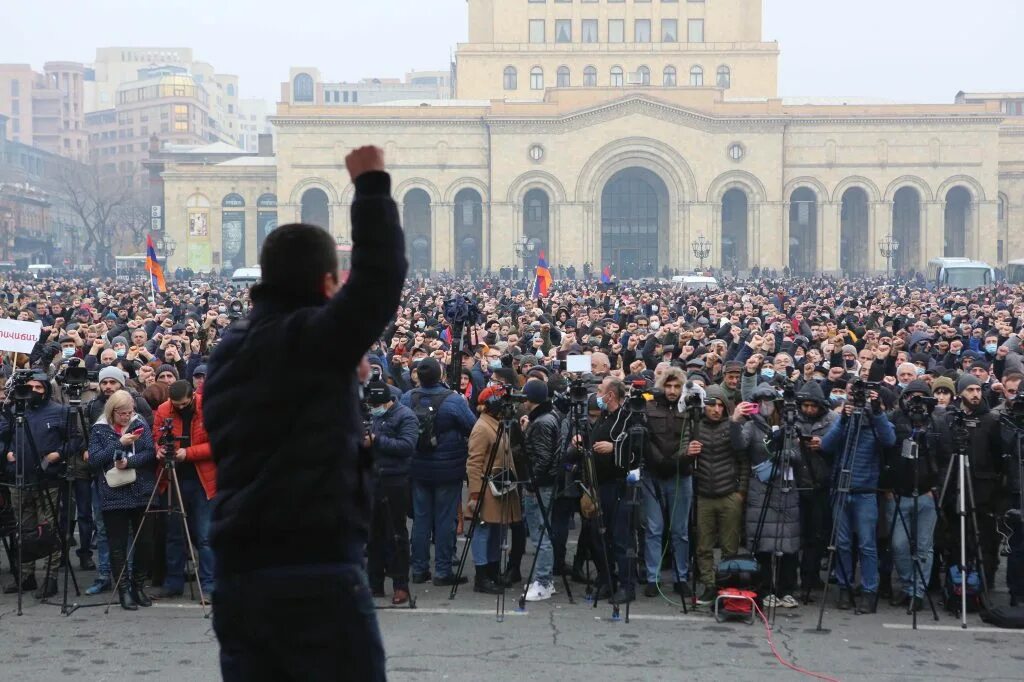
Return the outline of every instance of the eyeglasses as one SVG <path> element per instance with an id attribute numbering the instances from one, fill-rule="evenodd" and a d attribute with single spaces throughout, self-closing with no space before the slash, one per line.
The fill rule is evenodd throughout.
<path id="1" fill-rule="evenodd" d="M 135 412 L 132 408 L 127 410 L 115 410 L 114 413 L 117 416 L 130 416 Z"/>

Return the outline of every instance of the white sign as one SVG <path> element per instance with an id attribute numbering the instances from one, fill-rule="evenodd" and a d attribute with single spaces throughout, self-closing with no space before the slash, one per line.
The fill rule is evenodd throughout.
<path id="1" fill-rule="evenodd" d="M 41 329 L 41 322 L 32 322 L 3 319 L 0 323 L 0 350 L 29 354 L 39 340 Z"/>
<path id="2" fill-rule="evenodd" d="M 592 372 L 592 357 L 588 355 L 571 355 L 566 358 L 567 364 L 566 371 L 574 373 L 588 373 Z"/>

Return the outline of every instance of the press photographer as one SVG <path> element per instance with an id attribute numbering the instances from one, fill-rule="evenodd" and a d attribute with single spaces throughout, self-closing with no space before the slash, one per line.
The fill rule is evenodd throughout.
<path id="1" fill-rule="evenodd" d="M 554 491 L 562 466 L 562 454 L 560 436 L 560 420 L 549 399 L 548 386 L 540 379 L 530 379 L 524 386 L 528 414 L 520 419 L 525 431 L 525 455 L 529 460 L 531 477 L 524 489 L 523 511 L 531 538 L 538 553 L 534 581 L 530 586 L 526 596 L 526 601 L 538 601 L 549 599 L 554 593 L 553 569 L 554 561 L 552 539 L 544 526 L 542 514 L 547 514 L 550 523 L 554 502 Z M 543 502 L 543 510 L 537 500 L 538 494 Z M 544 540 L 538 545 L 537 541 L 542 533 Z"/>
<path id="2" fill-rule="evenodd" d="M 1004 468 L 1006 472 L 1009 508 L 1004 517 L 1004 521 L 1010 532 L 1008 543 L 1007 574 L 1006 578 L 1012 605 L 1017 605 L 1024 600 L 1024 521 L 1021 511 L 1022 505 L 1021 485 L 1024 481 L 1024 461 L 1021 456 L 1024 437 L 1024 395 L 1020 392 L 1023 376 L 1017 372 L 1008 372 L 1002 379 L 1004 402 L 993 411 L 1000 419 L 1002 426 L 1002 436 L 1004 447 Z"/>

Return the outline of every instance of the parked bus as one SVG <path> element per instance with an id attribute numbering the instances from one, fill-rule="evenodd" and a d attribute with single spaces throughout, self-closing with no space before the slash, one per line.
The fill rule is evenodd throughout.
<path id="1" fill-rule="evenodd" d="M 928 281 L 938 287 L 948 287 L 958 289 L 973 289 L 993 284 L 995 280 L 995 270 L 986 263 L 965 258 L 936 258 L 929 261 L 927 275 Z"/>
<path id="2" fill-rule="evenodd" d="M 1017 284 L 1024 283 L 1024 259 L 1019 259 L 1017 260 L 1013 260 L 1008 263 L 1006 271 L 1006 282 L 1013 284 Z"/>

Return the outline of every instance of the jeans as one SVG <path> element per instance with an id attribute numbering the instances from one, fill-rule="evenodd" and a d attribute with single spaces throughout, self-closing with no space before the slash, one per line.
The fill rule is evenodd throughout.
<path id="1" fill-rule="evenodd" d="M 221 673 L 225 682 L 254 682 L 355 680 L 374 682 L 386 680 L 383 643 L 366 577 L 359 565 L 333 564 L 270 569 L 237 575 L 218 577 L 213 609 L 213 626 L 219 641 Z"/>
<path id="2" fill-rule="evenodd" d="M 555 566 L 562 566 L 566 563 L 567 545 L 569 534 L 569 526 L 574 514 L 579 511 L 579 498 L 569 498 L 558 496 L 553 501 L 549 510 L 552 539 L 553 561 Z"/>
<path id="3" fill-rule="evenodd" d="M 876 528 L 878 520 L 878 512 L 877 497 L 875 493 L 849 493 L 845 508 L 838 510 L 839 520 L 837 539 L 838 569 L 836 573 L 839 585 L 846 590 L 853 586 L 852 537 L 856 533 L 859 552 L 859 559 L 861 574 L 861 585 L 864 591 L 872 593 L 877 592 L 879 572 L 876 539 Z"/>
<path id="4" fill-rule="evenodd" d="M 523 501 L 523 510 L 530 537 L 534 544 L 536 551 L 536 561 L 535 580 L 542 585 L 549 586 L 553 584 L 552 572 L 554 563 L 553 548 L 550 536 L 545 526 L 541 508 L 537 500 L 537 495 L 525 490 Z M 550 518 L 552 507 L 553 487 L 539 487 L 538 492 L 543 502 L 544 510 Z M 538 544 L 537 540 L 543 535 L 542 541 Z"/>
<path id="5" fill-rule="evenodd" d="M 73 483 L 73 491 L 76 508 L 79 539 L 79 546 L 75 553 L 81 558 L 91 557 L 95 527 L 93 511 L 92 492 L 93 480 L 83 479 L 75 479 Z"/>
<path id="6" fill-rule="evenodd" d="M 371 528 L 371 537 L 368 546 L 368 573 L 372 585 L 382 589 L 386 573 L 392 580 L 394 589 L 407 589 L 409 581 L 409 537 L 407 529 L 408 484 L 380 483 L 375 492 Z"/>
<path id="7" fill-rule="evenodd" d="M 435 577 L 441 578 L 450 576 L 452 572 L 452 559 L 455 547 L 456 521 L 457 510 L 461 502 L 462 482 L 439 484 L 422 483 L 416 481 L 412 482 L 413 503 L 412 548 L 412 573 L 420 575 L 428 573 L 430 566 L 430 541 L 432 536 L 435 548 Z"/>
<path id="8" fill-rule="evenodd" d="M 630 492 L 624 481 L 599 484 L 599 496 L 605 531 L 604 537 L 605 545 L 602 551 L 599 540 L 595 540 L 599 577 L 598 584 L 606 583 L 610 588 L 612 584 L 611 577 L 617 568 L 619 581 L 627 581 L 628 589 L 633 590 L 634 580 L 630 573 L 630 567 L 627 550 L 629 543 L 629 513 L 628 496 Z M 598 532 L 597 524 L 593 523 L 594 534 Z M 611 566 L 605 566 L 605 554 Z"/>
<path id="9" fill-rule="evenodd" d="M 196 549 L 199 578 L 203 594 L 208 597 L 212 594 L 214 587 L 214 554 L 209 540 L 210 532 L 210 520 L 212 503 L 207 498 L 206 493 L 199 479 L 179 479 L 182 497 L 184 504 L 192 543 Z M 172 511 L 168 516 L 166 531 L 166 573 L 163 585 L 166 591 L 180 591 L 184 589 L 186 559 L 189 549 L 185 546 L 184 525 L 181 515 Z M 178 509 L 178 500 L 172 500 L 173 509 Z"/>
<path id="10" fill-rule="evenodd" d="M 643 507 L 646 520 L 645 561 L 647 569 L 647 579 L 649 583 L 659 582 L 661 571 L 662 547 L 665 512 L 669 514 L 670 533 L 675 566 L 674 573 L 676 582 L 686 582 L 688 578 L 689 552 L 689 531 L 688 526 L 693 493 L 693 481 L 691 476 L 666 479 L 650 478 L 643 481 L 642 486 Z"/>
<path id="11" fill-rule="evenodd" d="M 931 572 L 933 556 L 934 531 L 937 520 L 937 512 L 935 500 L 931 495 L 923 495 L 918 497 L 916 540 L 917 544 L 917 558 L 920 563 L 921 571 L 919 576 L 912 553 L 909 532 L 912 532 L 914 501 L 911 496 L 899 497 L 900 517 L 896 521 L 891 540 L 891 550 L 892 558 L 903 585 L 904 592 L 911 596 L 920 597 L 924 595 Z M 886 500 L 886 521 L 891 525 L 896 511 L 896 499 Z"/>
<path id="12" fill-rule="evenodd" d="M 499 524 L 482 524 L 477 526 L 473 533 L 471 544 L 471 551 L 474 565 L 478 567 L 485 566 L 490 563 L 497 564 L 500 560 L 501 547 L 503 539 L 502 534 L 508 532 L 508 528 L 504 528 Z"/>
<path id="13" fill-rule="evenodd" d="M 95 530 L 95 540 L 97 552 L 97 578 L 111 580 L 110 557 L 110 552 L 106 528 L 100 506 L 100 497 L 98 489 L 99 484 L 96 478 L 91 483 L 92 489 L 91 493 L 92 513 Z"/>

